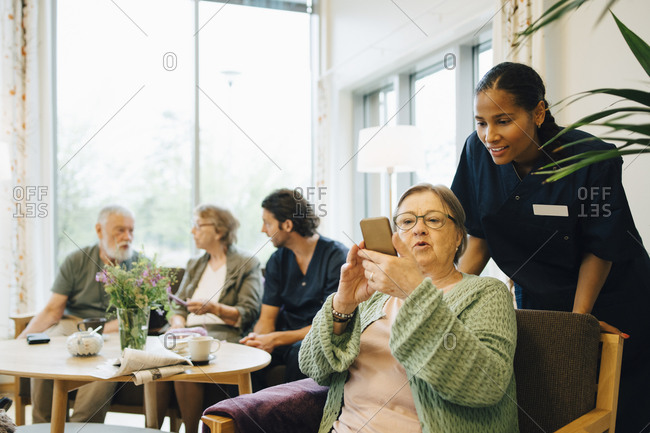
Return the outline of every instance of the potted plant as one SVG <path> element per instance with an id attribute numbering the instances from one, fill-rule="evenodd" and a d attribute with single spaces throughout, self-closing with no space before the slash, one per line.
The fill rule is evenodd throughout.
<path id="1" fill-rule="evenodd" d="M 569 104 L 591 95 L 604 94 L 620 98 L 619 101 L 631 105 L 606 110 L 586 116 L 563 129 L 562 131 L 545 143 L 542 147 L 547 146 L 569 131 L 587 125 L 594 125 L 608 127 L 610 133 L 626 132 L 617 136 L 606 136 L 594 137 L 566 144 L 555 149 L 556 152 L 583 141 L 599 139 L 617 144 L 617 149 L 590 151 L 574 155 L 543 167 L 536 174 L 553 174 L 544 181 L 553 182 L 589 165 L 608 159 L 621 157 L 625 155 L 646 153 L 650 153 L 650 92 L 641 89 L 619 88 L 602 88 L 581 93 L 570 98 Z M 577 9 L 590 0 L 559 0 L 519 35 L 519 43 L 543 27 L 557 20 L 566 14 Z M 626 26 L 610 11 L 626 43 L 648 76 L 650 76 L 650 46 Z M 617 0 L 609 0 L 600 18 L 605 17 L 609 9 Z M 628 122 L 629 117 L 636 114 L 643 116 L 641 122 Z M 563 165 L 559 170 L 546 170 L 557 164 Z"/>

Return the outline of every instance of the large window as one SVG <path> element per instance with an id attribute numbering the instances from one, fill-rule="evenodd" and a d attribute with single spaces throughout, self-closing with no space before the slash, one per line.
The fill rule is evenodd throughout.
<path id="1" fill-rule="evenodd" d="M 391 126 L 396 124 L 395 107 L 396 109 L 396 93 L 393 85 L 389 85 L 383 87 L 364 96 L 364 127 L 380 126 L 385 125 Z"/>
<path id="2" fill-rule="evenodd" d="M 396 99 L 397 92 L 392 84 L 381 87 L 363 96 L 363 111 L 364 115 L 363 124 L 364 128 L 387 125 L 392 126 L 397 124 L 397 116 L 395 115 Z M 372 215 L 376 216 L 385 214 L 388 209 L 389 179 L 387 173 L 382 174 L 376 173 L 363 173 L 360 177 L 363 182 L 365 194 L 364 206 L 363 207 L 364 216 Z M 372 148 L 365 148 L 364 151 L 372 151 Z M 359 143 L 360 147 L 366 143 Z"/>
<path id="3" fill-rule="evenodd" d="M 474 61 L 474 72 L 475 70 L 474 80 L 475 86 L 478 82 L 493 65 L 493 56 L 494 54 L 491 41 L 487 41 L 473 47 Z"/>
<path id="4" fill-rule="evenodd" d="M 456 169 L 456 97 L 455 93 L 456 77 L 454 70 L 446 68 L 442 62 L 430 68 L 412 75 L 411 80 L 412 108 L 412 123 L 420 128 L 427 138 L 428 144 L 425 148 L 423 157 L 425 161 L 424 168 L 417 171 L 417 179 L 434 184 L 442 184 L 450 186 Z"/>
<path id="5" fill-rule="evenodd" d="M 137 219 L 134 246 L 150 255 L 157 254 L 164 264 L 184 266 L 193 249 L 190 227 L 193 206 L 203 201 L 227 206 L 241 222 L 238 245 L 253 253 L 266 245 L 259 258 L 263 261 L 273 251 L 261 229 L 261 199 L 275 187 L 309 186 L 311 172 L 309 14 L 221 3 L 185 0 L 142 0 L 117 4 L 100 0 L 59 0 L 57 4 L 56 43 L 57 84 L 56 223 L 58 264 L 70 251 L 96 241 L 94 227 L 97 211 L 108 203 L 120 203 L 132 208 Z"/>

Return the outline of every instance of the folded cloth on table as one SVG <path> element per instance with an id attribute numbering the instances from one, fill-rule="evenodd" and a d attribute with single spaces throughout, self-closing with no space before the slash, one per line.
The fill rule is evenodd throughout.
<path id="1" fill-rule="evenodd" d="M 197 327 L 185 328 L 173 328 L 167 331 L 166 334 L 188 333 L 187 332 L 197 333 L 203 336 L 207 336 L 208 335 L 206 329 L 202 327 L 196 326 Z"/>
<path id="2" fill-rule="evenodd" d="M 251 433 L 293 433 L 316 432 L 320 424 L 327 395 L 328 387 L 321 386 L 311 379 L 304 379 L 264 389 L 253 394 L 248 394 L 221 401 L 205 410 L 204 415 L 213 414 L 232 418 L 236 426 L 236 431 Z M 204 425 L 203 433 L 209 432 L 209 428 Z M 264 426 L 263 430 L 260 426 Z"/>

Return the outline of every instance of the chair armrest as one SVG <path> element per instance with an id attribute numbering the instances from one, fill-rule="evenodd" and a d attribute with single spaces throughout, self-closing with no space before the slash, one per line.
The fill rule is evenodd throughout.
<path id="1" fill-rule="evenodd" d="M 211 433 L 237 431 L 249 433 L 255 432 L 276 433 L 284 433 L 288 431 L 311 432 L 317 431 L 321 420 L 324 406 L 328 391 L 327 387 L 320 386 L 310 378 L 288 383 L 264 389 L 253 394 L 247 394 L 219 402 L 205 410 L 204 416 L 219 415 Z M 229 423 L 223 422 L 223 417 L 231 418 L 233 430 L 219 430 L 216 428 L 226 428 Z"/>
<path id="2" fill-rule="evenodd" d="M 620 382 L 621 365 L 622 361 L 623 340 L 619 335 L 605 333 L 601 333 L 602 350 L 601 361 L 598 384 L 597 401 L 597 407 L 588 412 L 555 432 L 558 433 L 586 432 L 590 433 L 594 432 L 599 433 L 613 429 L 617 410 L 618 393 Z"/>
<path id="3" fill-rule="evenodd" d="M 556 433 L 582 433 L 586 432 L 591 433 L 601 433 L 609 430 L 610 425 L 611 411 L 608 410 L 595 408 L 555 432 Z"/>
<path id="4" fill-rule="evenodd" d="M 221 416 L 215 415 L 204 415 L 201 419 L 204 425 L 208 427 L 211 433 L 236 433 L 235 425 L 233 419 Z"/>
<path id="5" fill-rule="evenodd" d="M 25 314 L 11 315 L 10 319 L 14 321 L 15 331 L 15 339 L 24 330 L 36 314 L 30 313 Z"/>

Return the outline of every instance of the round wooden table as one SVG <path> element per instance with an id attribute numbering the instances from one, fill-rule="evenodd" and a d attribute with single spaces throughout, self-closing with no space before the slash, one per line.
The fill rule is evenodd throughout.
<path id="1" fill-rule="evenodd" d="M 48 344 L 28 345 L 25 339 L 0 341 L 0 374 L 34 378 L 50 379 L 54 380 L 51 433 L 64 433 L 68 392 L 90 382 L 106 380 L 92 375 L 97 373 L 97 367 L 104 364 L 109 360 L 120 357 L 119 337 L 117 334 L 111 334 L 98 355 L 89 357 L 75 357 L 70 355 L 66 348 L 66 337 L 53 337 Z M 203 366 L 189 366 L 183 373 L 157 380 L 213 383 L 238 385 L 240 394 L 251 393 L 252 389 L 250 373 L 264 367 L 270 363 L 271 357 L 267 352 L 240 344 L 222 343 L 220 350 L 216 354 L 216 359 Z M 158 428 L 155 413 L 155 383 L 145 384 L 145 408 L 148 427 Z M 110 381 L 127 382 L 133 379 L 132 375 L 106 379 Z M 152 340 L 158 337 L 147 337 Z"/>

